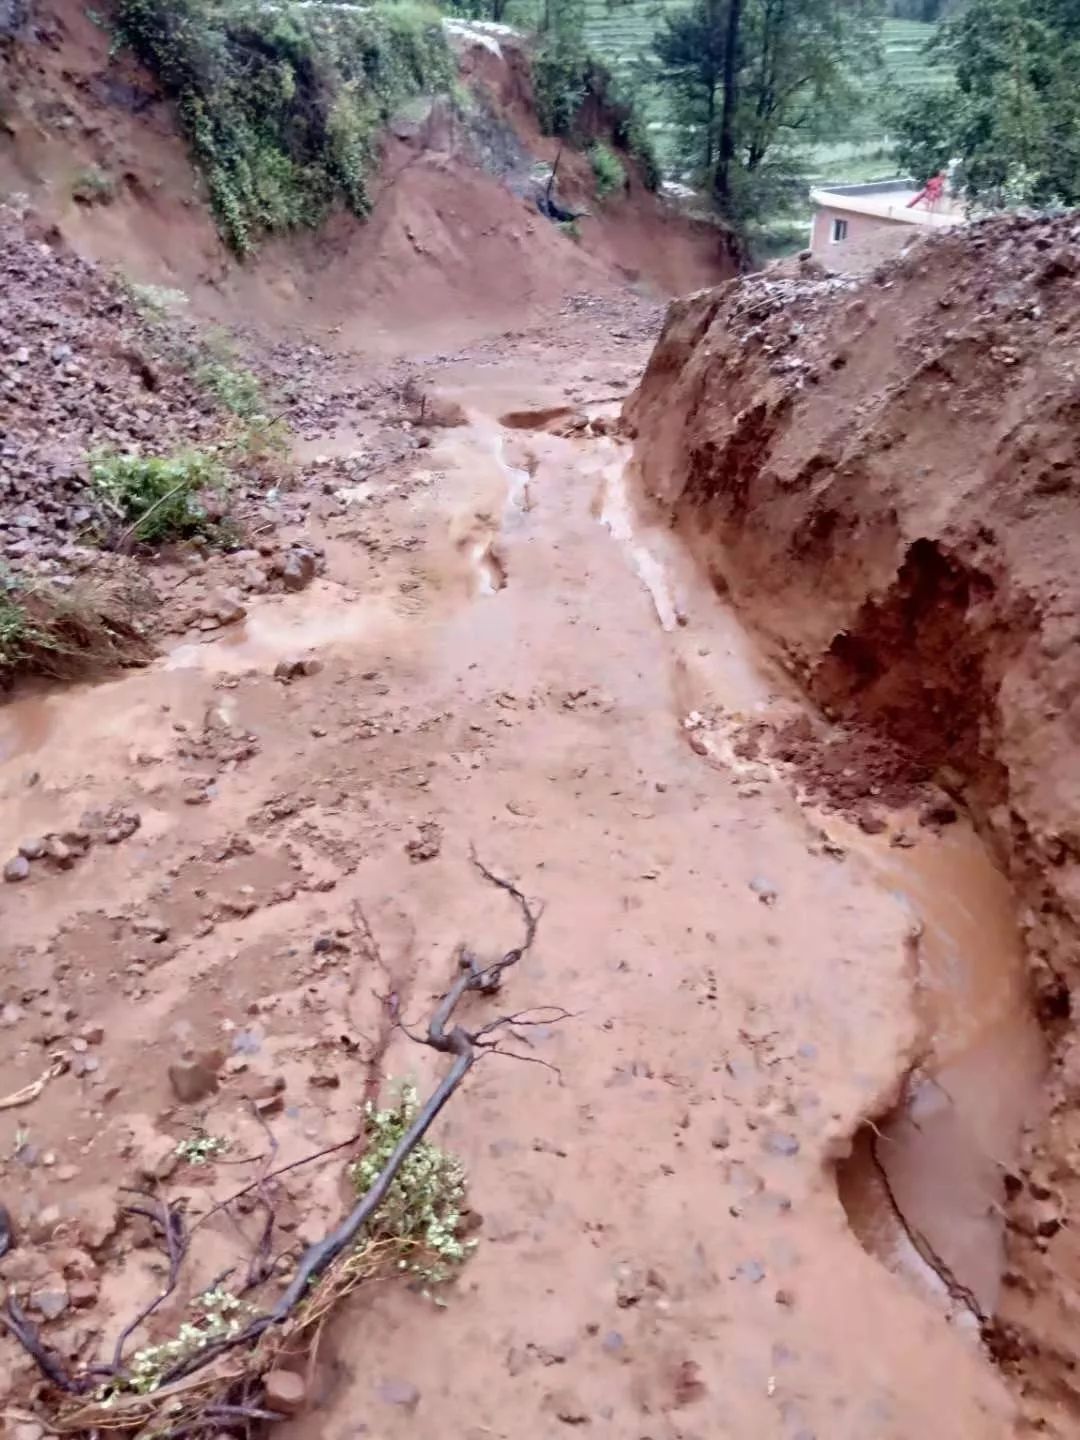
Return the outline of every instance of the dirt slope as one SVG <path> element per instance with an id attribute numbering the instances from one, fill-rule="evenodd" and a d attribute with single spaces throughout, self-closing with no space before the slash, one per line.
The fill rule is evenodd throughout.
<path id="1" fill-rule="evenodd" d="M 241 325 L 255 315 L 273 326 L 299 326 L 306 335 L 397 354 L 422 339 L 432 349 L 544 314 L 569 293 L 637 280 L 667 296 L 734 272 L 723 231 L 675 216 L 634 177 L 628 193 L 596 207 L 586 159 L 568 154 L 560 168 L 568 199 L 592 206 L 578 243 L 540 216 L 526 193 L 533 162 L 554 160 L 557 146 L 537 133 L 526 56 L 519 40 L 461 33 L 455 38 L 462 78 L 478 99 L 467 124 L 442 100 L 419 118 L 407 116 L 387 134 L 374 212 L 366 224 L 341 214 L 316 233 L 300 233 L 264 244 L 255 260 L 239 267 L 219 239 L 169 106 L 158 97 L 151 79 L 125 57 L 111 55 L 108 25 L 95 23 L 77 0 L 40 0 L 16 39 L 0 40 L 0 193 L 24 192 L 43 219 L 80 254 L 110 264 L 135 279 L 182 288 L 202 311 Z M 78 184 L 90 169 L 111 179 L 112 197 L 86 199 Z"/>
<path id="2" fill-rule="evenodd" d="M 1077 1422 L 1072 1379 L 1080 1250 L 1065 1221 L 1080 1197 L 1073 1159 L 1080 1118 L 1075 1108 L 1076 1036 L 1067 1020 L 1080 912 L 1080 781 L 1075 700 L 1080 669 L 1080 513 L 1076 507 L 1080 232 L 1075 218 L 1002 220 L 932 238 L 862 281 L 762 274 L 675 304 L 629 414 L 638 434 L 642 487 L 688 542 L 719 588 L 731 597 L 831 717 L 856 726 L 830 742 L 846 764 L 830 767 L 825 731 L 807 729 L 786 754 L 869 828 L 879 828 L 884 804 L 914 800 L 934 778 L 970 809 L 1014 881 L 1043 1016 L 1058 1044 L 1050 1092 L 1054 1112 L 1014 1183 L 1011 1266 L 994 1339 L 1031 1388 L 1065 1402 L 1062 1434 Z"/>

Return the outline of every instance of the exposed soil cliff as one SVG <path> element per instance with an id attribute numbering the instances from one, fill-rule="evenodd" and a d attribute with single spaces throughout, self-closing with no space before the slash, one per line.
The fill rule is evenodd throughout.
<path id="1" fill-rule="evenodd" d="M 113 54 L 107 15 L 99 24 L 74 0 L 41 0 L 15 35 L 0 38 L 0 194 L 25 193 L 38 213 L 80 254 L 115 266 L 134 279 L 174 285 L 223 321 L 303 326 L 305 334 L 400 354 L 420 335 L 433 347 L 548 313 L 567 293 L 640 281 L 666 297 L 719 279 L 735 270 L 725 230 L 683 217 L 646 189 L 630 164 L 627 191 L 597 204 L 587 156 L 566 151 L 558 169 L 562 194 L 575 210 L 589 208 L 576 240 L 537 212 L 530 175 L 536 162 L 552 163 L 559 146 L 537 130 L 527 51 L 522 37 L 459 25 L 450 36 L 468 105 L 465 113 L 447 96 L 409 107 L 384 135 L 372 215 L 364 223 L 339 210 L 321 227 L 265 241 L 252 261 L 238 266 L 217 231 L 170 105 L 128 53 Z"/>
<path id="2" fill-rule="evenodd" d="M 1068 218 L 999 220 L 934 237 L 860 281 L 766 272 L 676 303 L 628 416 L 638 432 L 643 487 L 841 730 L 820 743 L 797 735 L 781 757 L 802 764 L 870 829 L 881 826 L 880 808 L 933 780 L 968 805 L 1017 885 L 1043 1016 L 1059 1034 L 1050 1130 L 1033 1152 L 1030 1173 L 1011 1178 L 1013 1246 L 994 1340 L 1033 1388 L 1075 1402 L 1072 1358 L 1077 1348 L 1080 1246 L 1065 1222 L 1080 1196 L 1074 1165 L 1080 1121 L 1075 1105 L 1080 1048 L 1067 1022 L 1080 910 L 1080 765 L 1077 761 L 1080 679 L 1080 511 L 1077 506 L 1080 225 Z M 860 762 L 859 745 L 891 755 L 887 770 Z M 838 744 L 845 746 L 840 768 L 820 762 Z"/>

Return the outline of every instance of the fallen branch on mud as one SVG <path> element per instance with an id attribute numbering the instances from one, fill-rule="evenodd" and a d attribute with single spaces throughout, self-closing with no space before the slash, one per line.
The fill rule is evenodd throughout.
<path id="1" fill-rule="evenodd" d="M 939 1255 L 923 1232 L 908 1219 L 893 1188 L 887 1169 L 878 1152 L 878 1140 L 883 1137 L 876 1126 L 871 1125 L 870 1155 L 889 1203 L 900 1226 L 923 1263 L 936 1274 L 952 1300 L 969 1310 L 981 1327 L 990 1322 L 973 1291 L 959 1280 L 943 1258 Z"/>
<path id="2" fill-rule="evenodd" d="M 562 1007 L 552 1006 L 504 1015 L 471 1029 L 454 1021 L 459 1007 L 469 994 L 492 996 L 500 990 L 505 973 L 520 962 L 535 942 L 540 914 L 512 882 L 492 872 L 472 853 L 472 862 L 484 879 L 506 892 L 519 907 L 526 927 L 523 941 L 486 966 L 464 945 L 457 952 L 458 973 L 436 1007 L 423 1034 L 411 1038 L 453 1059 L 448 1070 L 422 1105 L 409 1112 L 409 1123 L 360 1199 L 331 1232 L 303 1253 L 287 1287 L 271 1308 L 241 1321 L 250 1308 L 218 1288 L 225 1276 L 199 1298 L 217 1304 L 215 1333 L 182 1326 L 188 1340 L 151 1348 L 169 1361 L 147 1381 L 145 1351 L 127 1364 L 123 1354 L 130 1337 L 175 1293 L 196 1229 L 239 1197 L 255 1190 L 267 1217 L 248 1268 L 246 1291 L 267 1277 L 274 1212 L 267 1181 L 346 1146 L 349 1140 L 277 1169 L 270 1168 L 277 1147 L 271 1134 L 259 1177 L 186 1228 L 182 1214 L 160 1195 L 145 1195 L 136 1209 L 154 1225 L 168 1257 L 167 1277 L 161 1292 L 122 1329 L 109 1363 L 73 1372 L 45 1345 L 14 1299 L 9 1299 L 0 1320 L 58 1392 L 82 1397 L 76 1405 L 58 1403 L 49 1428 L 65 1433 L 151 1430 L 169 1440 L 198 1440 L 220 1432 L 222 1423 L 239 1422 L 248 1435 L 252 1425 L 286 1418 L 271 1405 L 264 1379 L 271 1369 L 297 1368 L 298 1360 L 313 1358 L 326 1317 L 342 1298 L 363 1281 L 394 1272 L 404 1265 L 403 1250 L 423 1248 L 419 1240 L 364 1232 L 386 1201 L 399 1174 L 475 1063 L 487 1052 L 532 1059 L 500 1048 L 499 1037 L 518 1028 L 572 1018 Z M 363 938 L 367 949 L 377 948 L 365 920 Z"/>

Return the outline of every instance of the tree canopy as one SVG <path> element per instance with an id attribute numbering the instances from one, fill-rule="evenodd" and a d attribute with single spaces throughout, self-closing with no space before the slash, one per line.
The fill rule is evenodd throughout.
<path id="1" fill-rule="evenodd" d="M 974 205 L 995 208 L 1018 204 L 1080 204 L 1080 4 L 1075 0 L 970 0 L 961 13 L 943 26 L 935 42 L 951 63 L 956 77 L 953 89 L 934 95 L 910 95 L 894 118 L 899 164 L 921 180 L 955 162 L 957 181 Z"/>
<path id="2" fill-rule="evenodd" d="M 776 207 L 797 180 L 799 148 L 833 131 L 839 116 L 856 98 L 858 77 L 877 61 L 881 13 L 880 0 L 695 0 L 689 9 L 666 13 L 653 45 L 662 77 L 671 85 L 687 163 L 696 178 L 710 184 L 721 208 L 737 219 Z"/>

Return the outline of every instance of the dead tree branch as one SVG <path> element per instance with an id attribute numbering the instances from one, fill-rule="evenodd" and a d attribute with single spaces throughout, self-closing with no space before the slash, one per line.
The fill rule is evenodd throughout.
<path id="1" fill-rule="evenodd" d="M 214 1422 L 240 1421 L 244 1424 L 280 1418 L 264 1407 L 260 1377 L 267 1365 L 267 1349 L 259 1341 L 299 1312 L 297 1325 L 281 1333 L 290 1345 L 312 1330 L 317 1335 L 332 1301 L 375 1270 L 358 1268 L 347 1258 L 333 1275 L 327 1273 L 346 1252 L 353 1257 L 357 1239 L 384 1202 L 403 1165 L 481 1057 L 492 1052 L 558 1069 L 547 1062 L 500 1048 L 499 1038 L 519 1027 L 553 1024 L 573 1017 L 562 1006 L 539 1006 L 504 1015 L 470 1030 L 456 1020 L 458 1008 L 469 994 L 497 994 L 507 971 L 518 964 L 534 945 L 540 914 L 513 882 L 492 872 L 472 852 L 471 861 L 481 876 L 510 896 L 521 911 L 525 932 L 522 941 L 485 966 L 465 947 L 459 948 L 456 975 L 436 1006 L 418 1042 L 452 1058 L 448 1069 L 413 1119 L 369 1189 L 329 1234 L 303 1252 L 290 1283 L 275 1304 L 237 1333 L 209 1343 L 184 1357 L 161 1375 L 158 1388 L 151 1395 L 123 1394 L 108 1412 L 108 1429 L 143 1429 L 154 1416 L 174 1422 L 161 1433 L 178 1437 L 218 1427 Z M 286 1166 L 270 1168 L 279 1147 L 260 1114 L 269 1141 L 256 1178 L 186 1227 L 181 1210 L 157 1196 L 152 1206 L 134 1206 L 161 1230 L 169 1262 L 168 1279 L 160 1294 L 140 1311 L 118 1336 L 110 1367 L 95 1366 L 73 1376 L 43 1345 L 13 1299 L 0 1319 L 54 1385 L 69 1394 L 86 1396 L 106 1375 L 122 1387 L 131 1378 L 123 1363 L 125 1345 L 133 1333 L 173 1295 L 197 1228 L 241 1197 L 255 1191 L 268 1216 L 249 1265 L 245 1291 L 266 1279 L 275 1217 L 268 1181 L 363 1140 L 366 1130 Z M 97 1429 L 103 1422 L 100 1404 L 85 1405 L 60 1417 L 59 1429 Z M 366 951 L 381 960 L 374 937 L 361 911 L 359 930 Z M 209 1370 L 223 1355 L 242 1349 L 250 1354 Z M 300 1309 L 310 1296 L 314 1304 Z"/>

